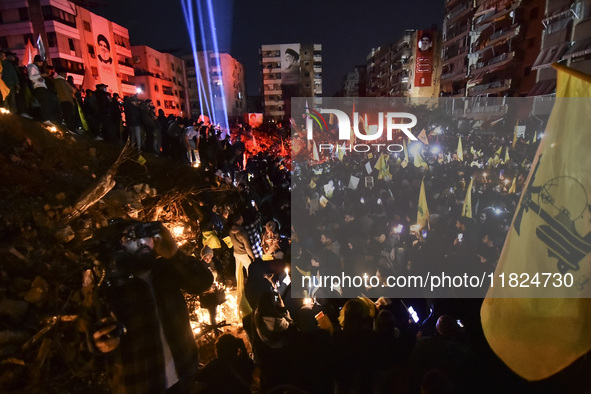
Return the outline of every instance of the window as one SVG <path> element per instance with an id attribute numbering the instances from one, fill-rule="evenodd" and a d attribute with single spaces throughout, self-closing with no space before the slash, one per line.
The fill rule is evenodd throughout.
<path id="1" fill-rule="evenodd" d="M 156 63 L 157 66 L 160 67 L 160 63 L 159 59 L 155 59 Z"/>
<path id="2" fill-rule="evenodd" d="M 159 106 L 161 106 L 161 101 L 159 100 L 157 100 L 157 106 L 161 107 Z"/>
<path id="3" fill-rule="evenodd" d="M 167 86 L 162 86 L 162 90 L 163 94 L 171 96 L 175 95 L 174 94 L 172 88 Z"/>
<path id="4" fill-rule="evenodd" d="M 175 84 L 177 83 L 177 81 L 175 77 L 173 75 L 172 79 Z"/>
<path id="5" fill-rule="evenodd" d="M 174 71 L 175 70 L 174 63 L 171 63 L 171 70 Z"/>
<path id="6" fill-rule="evenodd" d="M 98 68 L 96 67 L 91 67 L 91 72 L 93 76 L 93 77 L 97 78 L 98 76 Z"/>
<path id="7" fill-rule="evenodd" d="M 68 38 L 68 42 L 70 50 L 71 51 L 75 51 L 74 40 L 72 38 Z"/>
<path id="8" fill-rule="evenodd" d="M 51 6 L 42 6 L 43 20 L 53 20 L 64 24 L 71 27 L 76 28 L 75 16 L 55 7 Z"/>
<path id="9" fill-rule="evenodd" d="M 92 31 L 91 28 L 90 22 L 86 21 L 83 21 L 83 27 L 85 31 L 90 32 Z"/>
<path id="10" fill-rule="evenodd" d="M 88 52 L 91 58 L 96 58 L 94 47 L 92 44 L 88 44 Z"/>
<path id="11" fill-rule="evenodd" d="M 22 21 L 27 21 L 31 18 L 29 18 L 28 8 L 27 7 L 23 7 L 18 9 L 19 13 L 19 20 Z"/>
<path id="12" fill-rule="evenodd" d="M 305 61 L 304 64 L 304 66 L 309 66 L 310 64 L 310 62 L 309 61 Z"/>
<path id="13" fill-rule="evenodd" d="M 138 56 L 134 56 L 133 59 L 133 63 L 135 64 L 139 64 L 140 62 L 140 57 Z"/>
<path id="14" fill-rule="evenodd" d="M 159 91 L 159 87 L 156 83 L 154 86 L 154 91 L 157 92 Z"/>
<path id="15" fill-rule="evenodd" d="M 304 75 L 304 77 L 310 77 L 310 72 L 305 72 Z"/>
<path id="16" fill-rule="evenodd" d="M 54 32 L 49 32 L 47 33 L 48 47 L 52 48 L 57 46 L 57 40 L 56 33 Z"/>

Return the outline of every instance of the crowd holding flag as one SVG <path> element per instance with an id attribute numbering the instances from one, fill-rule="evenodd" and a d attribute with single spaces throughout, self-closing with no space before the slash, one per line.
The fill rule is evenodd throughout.
<path id="1" fill-rule="evenodd" d="M 572 275 L 573 283 L 572 287 L 544 288 L 543 298 L 508 298 L 512 295 L 498 286 L 490 287 L 481 309 L 482 326 L 488 343 L 497 355 L 514 371 L 528 380 L 544 379 L 560 371 L 591 350 L 591 285 L 588 279 L 591 275 L 591 234 L 590 207 L 588 197 L 591 193 L 591 178 L 588 171 L 591 166 L 591 157 L 584 148 L 591 146 L 591 134 L 585 131 L 591 122 L 591 77 L 562 65 L 553 65 L 557 70 L 557 97 L 544 136 L 539 146 L 495 271 L 495 275 L 515 273 L 533 275 L 543 273 Z"/>
<path id="2" fill-rule="evenodd" d="M 472 177 L 468 186 L 466 190 L 466 196 L 464 202 L 464 204 L 462 210 L 462 216 L 470 218 L 472 218 L 472 201 L 471 197 L 473 184 L 474 180 L 474 177 Z"/>
<path id="3" fill-rule="evenodd" d="M 427 205 L 427 201 L 424 182 L 424 177 L 421 182 L 420 192 L 419 196 L 417 212 L 417 223 L 421 229 L 429 226 L 429 210 Z"/>

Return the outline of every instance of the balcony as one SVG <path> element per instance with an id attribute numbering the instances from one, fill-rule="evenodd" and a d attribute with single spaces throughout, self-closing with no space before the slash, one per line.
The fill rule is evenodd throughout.
<path id="1" fill-rule="evenodd" d="M 472 71 L 472 74 L 477 73 L 481 74 L 503 66 L 513 60 L 515 56 L 515 52 L 511 52 L 509 53 L 504 53 L 500 55 L 496 56 L 492 58 L 487 62 L 481 62 L 477 63 L 476 69 Z"/>
<path id="2" fill-rule="evenodd" d="M 446 39 L 444 41 L 444 46 L 448 46 L 459 40 L 469 34 L 470 29 L 469 26 L 464 26 L 463 28 L 459 28 L 449 34 L 446 35 Z"/>
<path id="3" fill-rule="evenodd" d="M 497 22 L 514 10 L 518 7 L 519 3 L 515 3 L 517 4 L 514 4 L 510 7 L 504 9 L 498 10 L 495 13 L 491 12 L 485 15 L 483 19 L 479 20 L 478 23 L 488 22 L 492 21 Z"/>
<path id="4" fill-rule="evenodd" d="M 468 89 L 469 95 L 473 96 L 498 93 L 510 89 L 512 80 L 510 79 L 506 79 L 502 81 L 496 81 L 489 83 L 481 85 L 477 85 L 473 87 Z"/>
<path id="5" fill-rule="evenodd" d="M 462 79 L 467 78 L 467 67 L 463 67 L 462 69 L 456 71 L 452 71 L 441 75 L 441 77 L 440 77 L 442 81 L 451 82 Z"/>
<path id="6" fill-rule="evenodd" d="M 468 49 L 469 48 L 465 47 L 457 50 L 457 52 L 449 51 L 448 50 L 447 56 L 448 57 L 443 60 L 443 65 L 444 67 L 452 63 L 455 63 L 459 58 L 463 58 L 467 56 L 468 54 Z"/>
<path id="7" fill-rule="evenodd" d="M 450 23 L 461 16 L 463 16 L 469 13 L 470 9 L 471 8 L 467 5 L 469 4 L 461 4 L 461 5 L 457 7 L 448 14 L 449 23 Z"/>

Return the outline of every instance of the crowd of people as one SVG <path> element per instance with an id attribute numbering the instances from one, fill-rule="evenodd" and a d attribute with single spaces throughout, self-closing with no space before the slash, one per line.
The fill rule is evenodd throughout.
<path id="1" fill-rule="evenodd" d="M 115 265 L 108 268 L 117 274 L 105 282 L 104 272 L 89 272 L 85 279 L 86 310 L 84 314 L 89 351 L 106 356 L 109 381 L 113 392 L 189 392 L 196 381 L 201 393 L 250 393 L 257 374 L 261 392 L 342 393 L 493 393 L 503 385 L 490 384 L 491 371 L 503 371 L 483 339 L 478 312 L 481 300 L 455 299 L 452 291 L 447 299 L 392 299 L 384 297 L 379 286 L 363 289 L 364 297 L 349 299 L 329 288 L 306 289 L 306 299 L 292 297 L 291 278 L 296 272 L 385 276 L 421 273 L 436 264 L 449 272 L 494 271 L 537 145 L 521 138 L 513 145 L 512 136 L 462 135 L 463 159 L 456 154 L 459 134 L 450 129 L 409 150 L 422 157 L 418 162 L 406 152 L 382 155 L 322 153 L 317 160 L 291 162 L 285 153 L 286 139 L 275 139 L 263 149 L 256 149 L 251 132 L 239 126 L 226 133 L 211 125 L 154 112 L 150 100 L 108 94 L 105 84 L 80 92 L 62 69 L 53 70 L 37 57 L 27 68 L 20 68 L 13 52 L 1 53 L 4 105 L 15 113 L 116 144 L 128 140 L 140 150 L 203 168 L 204 183 L 227 185 L 234 193 L 222 199 L 214 193 L 202 192 L 190 216 L 200 227 L 197 258 L 184 255 L 172 242 L 171 235 L 162 225 L 151 234 L 140 222 L 117 222 L 95 238 L 105 237 L 102 259 Z M 179 298 L 184 293 L 201 294 L 204 308 L 213 282 L 236 286 L 240 315 L 249 343 L 231 334 L 220 335 L 216 344 L 216 358 L 201 365 L 188 320 L 189 313 Z M 430 215 L 428 225 L 416 228 L 420 188 L 423 183 Z M 463 204 L 470 184 L 473 188 L 469 216 Z M 510 384 L 524 384 L 509 377 Z M 412 305 L 417 320 L 408 311 Z"/>
<path id="2" fill-rule="evenodd" d="M 142 151 L 166 156 L 187 164 L 196 166 L 200 164 L 222 169 L 228 173 L 233 167 L 244 168 L 245 145 L 239 138 L 235 141 L 230 141 L 230 134 L 222 132 L 219 126 L 209 124 L 205 118 L 201 121 L 172 115 L 166 116 L 161 108 L 156 114 L 152 99 L 141 100 L 137 95 L 122 97 L 117 93 L 109 94 L 107 85 L 101 83 L 97 84 L 95 90 L 78 88 L 65 68 L 49 66 L 38 54 L 34 57 L 33 62 L 25 67 L 19 65 L 19 60 L 12 51 L 0 52 L 1 70 L 0 91 L 3 107 L 26 118 L 38 120 L 46 125 L 63 127 L 72 133 L 89 135 L 93 138 L 121 145 L 129 138 L 132 145 Z"/>

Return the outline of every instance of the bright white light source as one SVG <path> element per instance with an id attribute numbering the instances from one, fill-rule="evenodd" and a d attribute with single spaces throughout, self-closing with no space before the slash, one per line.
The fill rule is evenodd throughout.
<path id="1" fill-rule="evenodd" d="M 441 150 L 439 146 L 435 145 L 434 145 L 431 150 L 432 153 L 435 154 L 439 154 Z"/>
<path id="2" fill-rule="evenodd" d="M 408 311 L 410 315 L 414 322 L 414 323 L 418 323 L 419 319 L 417 312 L 416 312 L 412 306 L 411 305 L 408 309 Z"/>
<path id="3" fill-rule="evenodd" d="M 136 93 L 139 94 L 143 93 L 143 90 L 139 87 L 136 88 Z"/>
<path id="4" fill-rule="evenodd" d="M 421 143 L 413 143 L 409 148 L 410 154 L 414 156 L 418 154 L 420 154 L 421 147 Z"/>
<path id="5" fill-rule="evenodd" d="M 398 225 L 394 228 L 394 232 L 397 234 L 400 234 L 403 230 L 403 226 L 404 225 L 400 224 Z"/>

